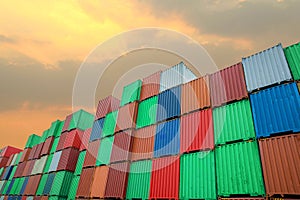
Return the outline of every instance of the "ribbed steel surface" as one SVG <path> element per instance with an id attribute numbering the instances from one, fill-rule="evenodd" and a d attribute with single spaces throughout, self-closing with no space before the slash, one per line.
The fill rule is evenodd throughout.
<path id="1" fill-rule="evenodd" d="M 50 173 L 48 176 L 45 186 L 43 193 L 45 195 L 49 195 L 50 192 L 52 187 L 53 182 L 55 177 L 55 173 Z"/>
<path id="2" fill-rule="evenodd" d="M 110 136 L 105 138 L 104 137 L 101 141 L 100 146 L 98 153 L 96 162 L 96 166 L 104 165 L 108 165 L 110 162 L 111 153 L 114 140 L 114 136 Z"/>
<path id="3" fill-rule="evenodd" d="M 214 107 L 219 106 L 225 103 L 234 101 L 242 99 L 248 96 L 248 94 L 245 81 L 244 72 L 243 68 L 242 63 L 238 63 L 227 68 L 221 70 L 215 73 L 210 75 L 210 87 L 212 106 Z"/>
<path id="4" fill-rule="evenodd" d="M 281 85 L 264 90 L 250 96 L 252 107 L 252 111 L 253 115 L 256 134 L 258 138 L 263 137 L 267 137 L 274 134 L 286 132 L 300 132 L 300 97 L 299 93 L 297 89 L 296 83 L 287 84 Z"/>
<path id="5" fill-rule="evenodd" d="M 251 138 L 255 138 L 255 133 L 254 126 L 251 109 L 250 102 L 248 99 L 244 100 L 222 106 L 214 109 L 213 111 L 215 143 L 218 144 L 226 144 L 224 143 L 240 140 L 246 140 Z"/>
<path id="6" fill-rule="evenodd" d="M 257 196 L 265 194 L 264 184 L 259 154 L 258 145 L 256 141 L 252 142 L 240 142 L 226 145 L 216 148 L 216 161 L 217 183 L 217 190 L 219 196 L 226 197 L 232 195 L 246 195 Z"/>
<path id="7" fill-rule="evenodd" d="M 198 150 L 202 150 L 213 149 L 214 147 L 214 133 L 213 128 L 212 111 L 211 109 L 207 109 L 188 114 L 181 117 L 180 132 L 180 151 L 181 153 L 194 151 Z"/>
<path id="8" fill-rule="evenodd" d="M 42 176 L 37 190 L 36 195 L 43 195 L 43 192 L 48 178 L 48 174 L 46 174 L 42 175 Z"/>
<path id="9" fill-rule="evenodd" d="M 284 51 L 285 55 L 289 65 L 291 71 L 294 79 L 296 80 L 300 80 L 300 43 L 295 43 L 297 44 L 294 44 L 285 48 Z"/>
<path id="10" fill-rule="evenodd" d="M 90 196 L 93 198 L 104 198 L 107 181 L 108 176 L 109 168 L 108 166 L 99 166 L 101 167 L 96 167 L 93 180 L 91 187 L 91 192 Z"/>
<path id="11" fill-rule="evenodd" d="M 61 154 L 62 156 L 62 151 L 60 151 L 55 153 L 54 153 L 51 163 L 50 167 L 49 168 L 49 172 L 56 171 L 60 160 Z"/>
<path id="12" fill-rule="evenodd" d="M 60 138 L 59 136 L 59 141 L 57 146 L 56 151 L 60 151 L 60 150 L 64 149 L 64 145 L 68 132 L 63 132 L 65 133 L 61 134 Z"/>
<path id="13" fill-rule="evenodd" d="M 110 95 L 110 96 L 107 97 L 99 101 L 97 108 L 95 119 L 97 120 L 98 119 L 105 117 L 106 114 L 110 112 L 114 111 L 118 109 L 120 104 L 120 100 Z"/>
<path id="14" fill-rule="evenodd" d="M 79 154 L 79 149 L 69 148 L 67 149 L 62 150 L 62 154 L 59 161 L 57 168 L 57 171 L 64 170 L 72 172 L 74 172 L 76 167 L 77 162 Z"/>
<path id="15" fill-rule="evenodd" d="M 140 160 L 145 159 L 152 158 L 153 154 L 154 146 L 154 138 L 156 131 L 156 125 L 152 125 L 152 126 L 145 127 L 137 130 L 135 130 L 132 147 L 132 151 L 131 160 Z"/>
<path id="16" fill-rule="evenodd" d="M 76 196 L 76 193 L 78 188 L 80 177 L 81 176 L 74 176 L 71 183 L 68 195 L 68 199 L 71 200 L 75 200 Z"/>
<path id="17" fill-rule="evenodd" d="M 180 62 L 180 63 L 166 70 L 161 72 L 160 81 L 160 92 L 164 91 L 171 88 L 182 84 L 190 81 L 196 78 L 196 76 L 187 68 L 183 62 Z"/>
<path id="18" fill-rule="evenodd" d="M 152 97 L 140 102 L 139 104 L 137 117 L 136 128 L 139 128 L 147 126 L 155 123 L 156 122 L 157 108 L 158 100 L 158 96 L 153 96 L 155 97 Z"/>
<path id="19" fill-rule="evenodd" d="M 60 171 L 55 174 L 55 176 L 52 187 L 51 188 L 50 195 L 60 196 L 65 197 L 67 197 L 69 190 L 70 186 L 73 176 L 74 175 L 70 172 L 66 171 Z"/>
<path id="20" fill-rule="evenodd" d="M 179 188 L 180 166 L 180 160 L 178 156 L 173 156 L 169 157 L 165 157 L 152 160 L 152 170 L 150 188 L 150 193 L 149 198 L 154 199 L 159 199 L 163 198 L 170 199 L 178 199 L 179 192 Z"/>
<path id="21" fill-rule="evenodd" d="M 54 154 L 50 154 L 47 158 L 47 160 L 45 164 L 45 166 L 43 172 L 44 173 L 48 172 L 53 158 Z"/>
<path id="22" fill-rule="evenodd" d="M 55 152 L 59 142 L 60 137 L 58 137 L 54 139 L 50 152 L 50 153 L 54 153 Z"/>
<path id="23" fill-rule="evenodd" d="M 82 135 L 83 133 L 83 131 L 81 130 L 76 129 L 72 130 L 67 133 L 64 133 L 67 135 L 65 140 L 64 143 L 63 148 L 65 149 L 70 147 L 74 148 L 79 149 L 81 145 L 81 138 L 80 140 L 79 134 Z"/>
<path id="24" fill-rule="evenodd" d="M 54 137 L 50 137 L 46 139 L 44 143 L 43 147 L 41 151 L 41 155 L 45 155 L 49 154 L 54 140 Z"/>
<path id="25" fill-rule="evenodd" d="M 91 114 L 81 109 L 80 110 L 73 113 L 72 118 L 69 125 L 68 129 L 69 131 L 74 129 L 85 130 L 92 127 L 94 119 L 94 116 Z"/>
<path id="26" fill-rule="evenodd" d="M 14 154 L 21 152 L 23 150 L 14 147 L 8 146 L 7 146 L 2 149 L 1 150 L 3 151 L 0 151 L 1 153 L 0 152 L 0 157 L 9 157 Z"/>
<path id="27" fill-rule="evenodd" d="M 82 174 L 81 173 L 78 189 L 76 195 L 76 197 L 90 197 L 90 192 L 92 183 L 95 170 L 95 168 L 85 168 L 87 169 L 83 169 Z M 88 177 L 90 178 L 87 178 Z"/>
<path id="28" fill-rule="evenodd" d="M 121 102 L 120 106 L 123 106 L 129 103 L 136 101 L 140 99 L 140 94 L 142 82 L 141 80 L 138 80 L 124 87 L 123 90 L 122 95 Z"/>
<path id="29" fill-rule="evenodd" d="M 180 121 L 179 119 L 175 119 L 167 122 L 162 123 L 157 125 L 155 138 L 154 147 L 154 157 L 159 157 L 167 155 L 174 155 L 179 153 L 180 149 Z"/>
<path id="30" fill-rule="evenodd" d="M 108 173 L 107 182 L 104 197 L 107 198 L 120 198 L 122 199 L 126 197 L 126 192 L 128 176 L 129 168 L 129 162 L 121 162 L 123 163 L 118 163 L 110 165 Z"/>
<path id="31" fill-rule="evenodd" d="M 242 59 L 245 75 L 247 88 L 249 92 L 261 88 L 277 83 L 292 79 L 291 74 L 281 44 L 275 46 L 245 58 Z"/>
<path id="32" fill-rule="evenodd" d="M 129 131 L 123 131 L 119 133 L 115 134 L 114 139 L 111 155 L 110 162 L 111 163 L 123 161 L 129 161 L 131 157 L 131 152 L 133 136 L 133 131 L 131 130 L 127 130 Z"/>
<path id="33" fill-rule="evenodd" d="M 109 113 L 106 115 L 102 131 L 102 137 L 106 137 L 114 134 L 115 130 L 116 124 L 118 113 L 118 111 L 114 111 L 110 113 Z"/>
<path id="34" fill-rule="evenodd" d="M 99 119 L 95 121 L 94 122 L 91 133 L 89 140 L 90 142 L 101 138 L 102 132 L 102 130 L 104 123 L 105 118 L 100 118 L 102 119 Z"/>
<path id="35" fill-rule="evenodd" d="M 44 156 L 39 159 L 37 160 L 36 161 L 34 165 L 33 169 L 31 173 L 31 175 L 37 174 L 41 174 L 43 172 L 48 156 Z"/>
<path id="36" fill-rule="evenodd" d="M 74 173 L 74 175 L 80 175 L 82 171 L 83 166 L 86 154 L 86 151 L 81 151 L 79 154 L 79 155 L 76 166 Z"/>
<path id="37" fill-rule="evenodd" d="M 94 141 L 90 143 L 89 143 L 87 151 L 84 162 L 83 167 L 95 166 L 96 162 L 96 159 L 98 154 L 98 150 L 100 146 L 100 140 L 95 140 L 97 141 Z"/>
<path id="38" fill-rule="evenodd" d="M 158 100 L 157 115 L 156 119 L 158 122 L 167 119 L 172 118 L 178 116 L 180 116 L 181 112 L 180 109 L 181 111 L 181 86 L 179 86 L 165 91 L 159 94 L 158 96 Z"/>
<path id="39" fill-rule="evenodd" d="M 142 161 L 132 162 L 130 166 L 130 171 L 129 175 L 128 182 L 126 197 L 128 199 L 142 199 L 144 200 L 149 198 L 150 184 L 151 175 L 152 161 L 150 160 L 144 160 L 146 161 Z"/>
<path id="40" fill-rule="evenodd" d="M 119 108 L 116 127 L 115 130 L 115 132 L 117 132 L 131 128 L 135 128 L 136 119 L 137 115 L 138 103 L 136 102 L 132 102 L 134 103 L 130 103 Z"/>
<path id="41" fill-rule="evenodd" d="M 33 146 L 28 156 L 28 160 L 32 160 L 34 158 L 35 152 L 37 148 L 37 145 L 36 145 L 34 146 Z"/>
<path id="42" fill-rule="evenodd" d="M 157 95 L 159 93 L 160 85 L 160 77 L 161 71 L 159 71 L 147 77 L 142 80 L 142 85 L 141 89 L 140 100 L 143 100 L 150 97 Z"/>
<path id="43" fill-rule="evenodd" d="M 78 150 L 82 151 L 87 149 L 88 147 L 89 142 L 92 129 L 93 128 L 90 128 L 86 129 L 83 133 L 83 134 L 81 138 L 81 142 L 80 149 Z"/>
<path id="44" fill-rule="evenodd" d="M 20 162 L 22 162 L 27 161 L 31 151 L 31 148 L 27 148 L 26 150 L 25 148 L 21 157 Z"/>
<path id="45" fill-rule="evenodd" d="M 205 108 L 210 107 L 211 104 L 210 100 L 209 81 L 209 76 L 205 76 L 200 78 L 199 78 L 187 83 L 183 85 L 182 84 L 181 103 L 181 113 L 188 113 L 192 111 Z"/>
<path id="46" fill-rule="evenodd" d="M 67 116 L 64 123 L 62 130 L 62 132 L 64 132 L 68 130 L 70 123 L 72 119 L 73 114 L 71 114 Z"/>
<path id="47" fill-rule="evenodd" d="M 296 195 L 300 195 L 300 134 L 291 135 L 281 136 L 263 139 L 259 141 L 260 152 L 263 170 L 264 178 L 266 189 L 266 194 L 270 196 L 275 194 L 282 195 L 290 195 L 288 194 Z"/>

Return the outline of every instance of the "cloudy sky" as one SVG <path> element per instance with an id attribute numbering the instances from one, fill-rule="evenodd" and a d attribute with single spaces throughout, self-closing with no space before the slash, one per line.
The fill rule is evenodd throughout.
<path id="1" fill-rule="evenodd" d="M 144 27 L 158 27 L 173 30 L 184 34 L 192 38 L 204 47 L 220 69 L 239 62 L 241 58 L 280 43 L 286 46 L 299 42 L 300 31 L 299 20 L 300 1 L 294 0 L 228 0 L 224 1 L 215 0 L 175 1 L 168 0 L 162 1 L 157 0 L 149 1 L 144 0 L 136 1 L 101 1 L 93 0 L 71 1 L 62 0 L 58 1 L 23 1 L 12 0 L 0 2 L 0 94 L 1 99 L 0 110 L 0 146 L 11 145 L 23 148 L 27 137 L 33 133 L 40 134 L 50 126 L 51 122 L 57 119 L 64 119 L 66 115 L 72 112 L 72 97 L 73 85 L 77 71 L 84 60 L 96 46 L 122 32 Z M 178 56 L 165 53 L 159 53 L 148 50 L 140 54 L 128 55 L 121 63 L 115 62 L 114 67 L 107 71 L 104 77 L 99 84 L 102 90 L 97 90 L 96 100 L 110 94 L 119 77 L 131 68 L 132 63 L 142 63 L 150 57 L 155 57 L 157 62 L 167 65 L 173 65 L 181 60 Z M 151 73 L 159 68 L 147 66 L 146 73 Z M 113 48 L 123 45 L 115 41 Z M 117 89 L 116 96 L 120 95 L 122 89 Z M 140 73 L 136 78 L 140 78 L 147 74 Z M 151 34 L 143 36 L 151 39 Z M 127 83 L 120 81 L 120 85 Z M 90 108 L 91 113 L 94 108 Z"/>

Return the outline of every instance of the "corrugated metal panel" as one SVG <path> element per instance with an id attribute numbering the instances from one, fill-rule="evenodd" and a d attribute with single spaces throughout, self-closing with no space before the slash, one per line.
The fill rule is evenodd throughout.
<path id="1" fill-rule="evenodd" d="M 21 177 L 23 172 L 26 165 L 26 161 L 22 163 L 20 163 L 17 167 L 17 169 L 15 173 L 14 177 Z"/>
<path id="2" fill-rule="evenodd" d="M 110 161 L 111 163 L 115 162 L 124 161 L 129 161 L 131 157 L 131 149 L 132 145 L 133 131 L 131 130 L 126 130 L 128 131 L 123 131 L 119 133 L 115 134 L 114 139 L 111 155 Z"/>
<path id="3" fill-rule="evenodd" d="M 48 156 L 44 156 L 39 159 L 37 160 L 36 161 L 32 170 L 31 175 L 37 174 L 41 174 L 43 172 Z"/>
<path id="4" fill-rule="evenodd" d="M 95 171 L 94 178 L 93 182 L 91 186 L 91 194 L 90 196 L 94 198 L 104 198 L 107 181 L 109 169 L 108 166 L 99 166 L 101 167 L 96 167 Z"/>
<path id="5" fill-rule="evenodd" d="M 161 71 L 160 84 L 160 92 L 164 91 L 173 87 L 180 85 L 184 83 L 190 82 L 192 80 L 196 78 L 196 76 L 187 68 L 183 62 L 180 62 L 180 63 L 162 72 Z"/>
<path id="6" fill-rule="evenodd" d="M 85 168 L 87 169 L 83 169 L 82 174 L 81 173 L 78 189 L 76 195 L 76 197 L 90 197 L 90 193 L 91 187 L 93 180 L 95 169 L 96 168 Z M 87 178 L 88 177 L 90 178 Z"/>
<path id="7" fill-rule="evenodd" d="M 108 175 L 106 188 L 104 197 L 107 198 L 120 198 L 122 199 L 126 197 L 126 191 L 128 178 L 129 164 L 128 162 L 124 162 L 122 163 L 118 163 L 110 165 Z"/>
<path id="8" fill-rule="evenodd" d="M 182 155 L 180 162 L 180 188 L 179 199 L 217 199 L 216 188 L 215 160 L 213 151 L 208 152 L 200 152 Z"/>
<path id="9" fill-rule="evenodd" d="M 255 138 L 255 134 L 250 103 L 248 99 L 244 100 L 233 103 L 220 107 L 214 109 L 213 111 L 214 131 L 216 140 L 216 144 L 224 144 L 231 141 L 236 141 L 241 139 L 246 140 L 251 138 Z"/>
<path id="10" fill-rule="evenodd" d="M 67 149 L 62 150 L 62 154 L 59 161 L 57 168 L 57 171 L 64 170 L 74 172 L 76 167 L 77 161 L 79 154 L 79 149 L 69 148 Z"/>
<path id="11" fill-rule="evenodd" d="M 157 125 L 154 146 L 154 157 L 158 157 L 167 155 L 171 155 L 178 154 L 180 149 L 180 119 L 176 119 L 163 123 Z"/>
<path id="12" fill-rule="evenodd" d="M 111 96 L 105 97 L 107 98 L 102 99 L 99 101 L 96 113 L 96 117 L 95 118 L 96 120 L 101 118 L 105 117 L 106 114 L 116 110 L 118 109 L 120 104 L 120 100 L 110 95 Z"/>
<path id="13" fill-rule="evenodd" d="M 21 194 L 21 190 L 25 179 L 24 177 L 22 178 L 17 178 L 19 179 L 17 187 L 15 189 L 15 194 Z M 1 188 L 0 186 L 0 190 L 1 192 Z"/>
<path id="14" fill-rule="evenodd" d="M 8 158 L 7 157 L 3 157 L 1 158 L 0 159 L 0 167 L 5 167 L 8 161 Z"/>
<path id="15" fill-rule="evenodd" d="M 41 137 L 35 134 L 33 134 L 29 136 L 27 142 L 25 146 L 25 148 L 31 148 L 39 143 L 41 139 Z"/>
<path id="16" fill-rule="evenodd" d="M 94 118 L 95 117 L 91 114 L 81 109 L 80 110 L 73 113 L 72 118 L 69 125 L 68 129 L 69 131 L 75 129 L 83 130 L 83 131 L 87 129 L 87 128 L 91 128 L 93 124 Z"/>
<path id="17" fill-rule="evenodd" d="M 26 165 L 22 175 L 25 176 L 29 176 L 31 173 L 35 163 L 35 160 L 30 160 L 32 161 L 28 161 Z"/>
<path id="18" fill-rule="evenodd" d="M 15 162 L 17 158 L 18 154 L 19 153 L 15 154 L 14 153 L 11 163 L 11 165 L 15 165 Z"/>
<path id="19" fill-rule="evenodd" d="M 157 115 L 156 119 L 158 122 L 163 120 L 172 118 L 178 116 L 180 116 L 181 112 L 180 110 L 181 98 L 181 86 L 180 86 L 167 90 L 163 92 L 158 95 L 158 100 Z"/>
<path id="20" fill-rule="evenodd" d="M 106 115 L 102 131 L 102 137 L 106 137 L 107 136 L 113 135 L 115 131 L 116 124 L 118 113 L 118 111 L 114 111 L 114 112 L 109 113 Z"/>
<path id="21" fill-rule="evenodd" d="M 137 118 L 136 128 L 139 128 L 147 126 L 155 123 L 156 122 L 157 108 L 158 100 L 158 96 L 154 96 L 154 97 L 149 98 L 139 103 Z"/>
<path id="22" fill-rule="evenodd" d="M 245 58 L 242 59 L 245 75 L 247 88 L 249 92 L 267 86 L 287 80 L 289 80 L 292 78 L 281 44 L 275 46 Z"/>
<path id="23" fill-rule="evenodd" d="M 108 165 L 110 162 L 111 153 L 114 140 L 114 136 L 110 136 L 110 137 L 103 138 L 101 141 L 100 146 L 98 153 L 96 162 L 96 166 L 104 165 Z"/>
<path id="24" fill-rule="evenodd" d="M 85 157 L 86 155 L 86 151 L 81 151 L 83 152 L 80 152 L 76 166 L 75 170 L 74 175 L 80 175 L 82 171 L 83 166 Z"/>
<path id="25" fill-rule="evenodd" d="M 87 151 L 84 162 L 83 167 L 95 166 L 96 162 L 96 157 L 97 159 L 98 152 L 100 145 L 100 140 L 95 140 L 97 141 L 94 141 L 90 143 L 89 143 Z"/>
<path id="26" fill-rule="evenodd" d="M 54 153 L 51 163 L 49 170 L 49 172 L 56 171 L 58 166 L 59 161 L 62 154 L 62 151 L 61 151 Z"/>
<path id="27" fill-rule="evenodd" d="M 276 133 L 289 132 L 291 131 L 296 132 L 300 132 L 300 96 L 295 83 L 290 84 L 286 84 L 270 88 L 259 92 L 250 96 L 254 121 L 255 128 L 257 137 L 266 137 Z"/>
<path id="28" fill-rule="evenodd" d="M 27 185 L 29 177 L 25 177 L 23 183 L 22 188 L 21 186 L 20 194 L 23 194 Z"/>
<path id="29" fill-rule="evenodd" d="M 9 180 L 12 180 L 16 171 L 17 167 L 18 166 L 13 166 L 12 171 L 9 177 Z"/>
<path id="30" fill-rule="evenodd" d="M 295 80 L 299 80 L 300 78 L 300 43 L 295 43 L 297 44 L 294 44 L 285 48 L 284 51 L 286 58 L 293 76 Z"/>
<path id="31" fill-rule="evenodd" d="M 137 102 L 133 102 L 119 108 L 116 127 L 115 129 L 115 133 L 116 132 L 124 130 L 131 128 L 135 128 L 136 119 L 137 115 L 138 104 Z"/>
<path id="32" fill-rule="evenodd" d="M 242 63 L 238 63 L 227 68 L 221 70 L 211 75 L 210 76 L 210 86 L 211 96 L 212 106 L 214 107 L 223 105 L 225 103 L 231 102 L 233 101 L 242 99 L 248 96 L 248 92 L 247 92 L 244 74 Z"/>
<path id="33" fill-rule="evenodd" d="M 52 187 L 55 176 L 55 173 L 50 173 L 48 176 L 45 186 L 43 193 L 45 195 L 49 195 Z"/>
<path id="34" fill-rule="evenodd" d="M 0 157 L 10 157 L 10 156 L 20 152 L 23 150 L 14 147 L 8 146 L 5 147 L 1 149 L 3 150 L 0 152 Z"/>
<path id="35" fill-rule="evenodd" d="M 13 169 L 13 166 L 10 166 L 6 167 L 6 168 L 2 177 L 2 180 L 8 180 L 11 173 Z"/>
<path id="36" fill-rule="evenodd" d="M 20 160 L 23 154 L 23 151 L 18 154 L 14 164 L 17 165 L 20 163 Z"/>
<path id="37" fill-rule="evenodd" d="M 13 165 L 11 163 L 13 159 L 14 155 L 10 155 L 8 160 L 6 164 L 6 167 L 9 166 Z"/>
<path id="38" fill-rule="evenodd" d="M 173 156 L 171 157 L 166 157 L 155 159 L 153 160 L 152 165 L 152 170 L 150 188 L 150 193 L 149 197 L 152 199 L 164 198 L 173 199 L 178 199 L 179 189 L 180 166 L 180 160 L 178 156 Z"/>
<path id="39" fill-rule="evenodd" d="M 90 128 L 88 129 L 86 129 L 83 134 L 81 138 L 81 142 L 80 151 L 86 150 L 88 146 L 89 141 L 92 129 Z"/>
<path id="40" fill-rule="evenodd" d="M 211 103 L 210 101 L 209 82 L 209 76 L 206 76 L 199 78 L 187 83 L 183 85 L 182 84 L 181 103 L 181 113 L 188 113 L 195 110 L 210 107 Z"/>
<path id="41" fill-rule="evenodd" d="M 77 189 L 79 184 L 80 176 L 74 176 L 71 183 L 68 196 L 68 200 L 75 200 L 76 196 Z"/>
<path id="42" fill-rule="evenodd" d="M 149 198 L 150 184 L 151 175 L 152 161 L 150 160 L 146 160 L 144 161 L 139 161 L 131 163 L 127 189 L 126 198 L 129 199 L 142 199 L 144 200 Z"/>
<path id="43" fill-rule="evenodd" d="M 42 175 L 42 176 L 37 190 L 36 195 L 43 195 L 44 188 L 46 184 L 48 178 L 48 174 L 46 174 Z"/>
<path id="44" fill-rule="evenodd" d="M 41 155 L 45 155 L 49 154 L 54 140 L 54 137 L 53 136 L 48 138 L 45 140 L 45 142 L 41 151 Z"/>
<path id="45" fill-rule="evenodd" d="M 35 152 L 37 148 L 37 145 L 36 145 L 34 146 L 33 146 L 28 157 L 28 160 L 32 160 L 34 158 Z"/>
<path id="46" fill-rule="evenodd" d="M 60 138 L 61 137 L 56 137 L 58 138 L 55 138 L 51 148 L 50 153 L 54 153 L 55 152 L 59 142 Z"/>
<path id="47" fill-rule="evenodd" d="M 68 132 L 64 132 L 59 138 L 59 141 L 57 146 L 56 151 L 60 151 L 60 150 L 64 149 L 64 145 Z"/>
<path id="48" fill-rule="evenodd" d="M 161 71 L 159 71 L 143 79 L 142 84 L 141 91 L 140 100 L 143 100 L 150 97 L 157 95 L 159 93 L 160 85 L 160 79 Z"/>
<path id="49" fill-rule="evenodd" d="M 263 170 L 266 189 L 266 193 L 271 196 L 275 194 L 286 195 L 290 194 L 299 195 L 300 193 L 300 138 L 300 134 L 296 134 L 263 139 L 259 141 L 260 152 Z"/>
<path id="50" fill-rule="evenodd" d="M 77 129 L 73 129 L 75 130 L 72 130 L 67 133 L 66 134 L 65 132 L 66 136 L 63 146 L 64 149 L 71 147 L 74 148 L 79 149 L 81 144 L 81 140 L 80 139 L 79 134 L 83 134 L 83 131 Z"/>
<path id="51" fill-rule="evenodd" d="M 180 138 L 180 153 L 189 152 L 200 150 L 214 149 L 214 133 L 213 126 L 212 111 L 211 109 L 207 109 L 188 114 L 181 117 Z"/>
<path id="52" fill-rule="evenodd" d="M 64 122 L 60 121 L 61 120 L 57 120 L 53 122 L 52 121 L 51 126 L 48 132 L 48 137 L 52 137 L 50 136 L 57 137 L 59 134 L 60 136 L 60 133 L 62 130 Z"/>
<path id="53" fill-rule="evenodd" d="M 90 141 L 90 142 L 101 138 L 102 132 L 102 130 L 104 123 L 105 118 L 100 118 L 102 119 L 99 119 L 95 121 L 94 122 L 91 133 L 89 141 Z"/>
<path id="54" fill-rule="evenodd" d="M 54 195 L 58 196 L 67 197 L 69 192 L 70 185 L 73 177 L 73 175 L 71 172 L 65 171 L 60 171 L 62 172 L 57 172 L 54 179 L 52 187 L 50 193 L 50 195 Z"/>
<path id="55" fill-rule="evenodd" d="M 30 189 L 27 194 L 30 195 L 35 195 L 36 192 L 41 178 L 41 175 L 34 175 L 36 176 L 31 176 L 28 182 L 28 185 L 30 185 Z M 32 180 L 31 182 L 29 181 Z"/>
<path id="56" fill-rule="evenodd" d="M 64 123 L 62 130 L 62 133 L 68 131 L 69 126 L 72 119 L 72 115 L 74 114 L 71 114 L 67 116 Z"/>
<path id="57" fill-rule="evenodd" d="M 50 154 L 48 157 L 46 162 L 45 165 L 43 172 L 44 173 L 48 172 L 52 161 L 53 157 L 54 154 Z"/>
<path id="58" fill-rule="evenodd" d="M 140 99 L 140 94 L 142 82 L 141 80 L 138 80 L 128 85 L 123 88 L 122 97 L 120 106 L 123 106 L 127 104 L 135 101 Z"/>
<path id="59" fill-rule="evenodd" d="M 216 166 L 218 191 L 218 195 L 224 197 L 232 195 L 246 195 L 257 196 L 265 194 L 264 185 L 260 160 L 258 146 L 256 141 L 252 142 L 242 142 L 221 146 L 216 148 Z"/>
<path id="60" fill-rule="evenodd" d="M 27 161 L 31 151 L 31 148 L 27 148 L 26 150 L 25 148 L 21 157 L 20 162 L 22 162 Z"/>
<path id="61" fill-rule="evenodd" d="M 133 141 L 132 147 L 132 151 L 131 160 L 138 160 L 152 158 L 153 154 L 154 144 L 154 137 L 156 130 L 156 125 L 152 125 L 152 126 L 145 127 L 137 130 L 135 131 Z"/>

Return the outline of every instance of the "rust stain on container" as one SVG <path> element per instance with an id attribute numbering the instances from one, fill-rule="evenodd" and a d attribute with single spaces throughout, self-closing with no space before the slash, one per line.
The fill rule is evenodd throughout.
<path id="1" fill-rule="evenodd" d="M 181 109 L 181 113 L 188 113 L 195 110 L 210 107 L 211 103 L 210 101 L 209 82 L 209 76 L 206 76 L 199 78 L 187 83 L 183 85 L 182 84 Z"/>
<path id="2" fill-rule="evenodd" d="M 91 188 L 91 195 L 89 195 L 93 198 L 104 198 L 107 181 L 108 174 L 109 170 L 108 166 L 99 166 L 101 167 L 96 167 L 93 182 Z"/>
<path id="3" fill-rule="evenodd" d="M 116 127 L 115 132 L 122 131 L 120 130 L 125 130 L 130 128 L 134 128 L 135 126 L 137 114 L 138 103 L 136 101 L 132 103 L 130 103 L 128 104 L 119 108 L 118 114 Z"/>
<path id="4" fill-rule="evenodd" d="M 135 161 L 136 160 L 148 159 L 153 157 L 154 143 L 154 138 L 156 130 L 156 125 L 152 125 L 152 126 L 145 127 L 140 129 L 137 129 L 134 134 L 133 142 L 132 147 L 132 151 L 131 160 Z"/>
<path id="5" fill-rule="evenodd" d="M 288 135 L 275 137 L 264 139 L 259 140 L 259 144 L 262 164 L 263 169 L 264 179 L 266 190 L 267 195 L 271 196 L 275 194 L 286 195 L 293 195 L 300 194 L 300 134 L 296 134 L 294 135 Z"/>
<path id="6" fill-rule="evenodd" d="M 95 168 L 85 168 L 87 169 L 83 169 L 82 174 L 81 174 L 79 183 L 76 195 L 78 197 L 90 197 L 90 193 L 91 187 L 93 181 L 93 177 L 95 172 Z"/>
<path id="7" fill-rule="evenodd" d="M 179 156 L 172 156 L 170 157 L 164 157 L 156 159 L 153 160 L 152 165 L 152 171 L 150 187 L 150 199 L 178 199 L 179 189 L 180 166 L 180 161 Z"/>
<path id="8" fill-rule="evenodd" d="M 159 71 L 143 79 L 142 84 L 140 98 L 140 100 L 143 100 L 152 96 L 154 96 L 158 94 L 159 93 L 160 85 L 160 79 L 161 71 Z"/>
<path id="9" fill-rule="evenodd" d="M 212 110 L 210 109 L 205 109 L 207 110 L 203 110 L 188 114 L 181 117 L 180 140 L 180 152 L 182 153 L 186 152 L 190 152 L 198 150 L 204 150 L 213 149 L 214 147 L 214 136 L 213 127 Z"/>
<path id="10" fill-rule="evenodd" d="M 114 141 L 111 155 L 110 162 L 112 163 L 122 161 L 129 161 L 131 156 L 131 152 L 133 133 L 132 135 L 133 131 L 131 130 L 126 130 L 128 131 L 123 131 L 114 135 Z"/>
<path id="11" fill-rule="evenodd" d="M 83 167 L 95 166 L 96 162 L 97 154 L 98 154 L 98 150 L 100 146 L 100 140 L 95 140 L 97 141 L 94 141 L 90 143 L 89 143 L 85 158 L 84 162 Z"/>
<path id="12" fill-rule="evenodd" d="M 233 101 L 242 99 L 248 96 L 248 92 L 247 92 L 244 74 L 242 63 L 239 63 L 234 65 L 227 68 L 221 70 L 215 73 L 210 75 L 210 86 L 211 96 L 212 106 L 214 107 L 219 106 L 225 103 Z"/>
<path id="13" fill-rule="evenodd" d="M 95 119 L 97 120 L 98 119 L 105 117 L 106 114 L 110 112 L 114 111 L 118 109 L 120 104 L 120 100 L 116 98 L 111 95 L 99 101 L 97 108 Z"/>
<path id="14" fill-rule="evenodd" d="M 106 188 L 104 197 L 107 198 L 119 198 L 123 199 L 126 197 L 126 193 L 128 177 L 129 167 L 129 163 L 127 162 L 123 162 L 123 163 L 110 164 L 108 175 Z"/>

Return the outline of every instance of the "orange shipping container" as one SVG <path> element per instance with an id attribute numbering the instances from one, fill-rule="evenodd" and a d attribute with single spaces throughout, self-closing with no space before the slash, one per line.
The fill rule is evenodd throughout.
<path id="1" fill-rule="evenodd" d="M 128 104 L 119 108 L 117 122 L 115 132 L 120 132 L 118 131 L 124 130 L 135 127 L 137 114 L 138 103 L 136 101 L 132 103 L 130 103 Z"/>
<path id="2" fill-rule="evenodd" d="M 106 186 L 109 169 L 108 166 L 99 166 L 101 167 L 96 167 L 93 181 L 91 189 L 91 195 L 89 195 L 93 198 L 104 198 Z"/>
<path id="3" fill-rule="evenodd" d="M 81 174 L 79 183 L 76 195 L 76 197 L 90 197 L 90 193 L 91 187 L 93 181 L 94 171 L 95 173 L 95 168 L 85 168 L 87 169 L 83 169 L 82 174 Z"/>
<path id="4" fill-rule="evenodd" d="M 159 71 L 143 79 L 142 85 L 141 89 L 140 100 L 143 100 L 150 97 L 157 95 L 159 93 L 160 85 L 160 79 L 161 71 Z"/>

